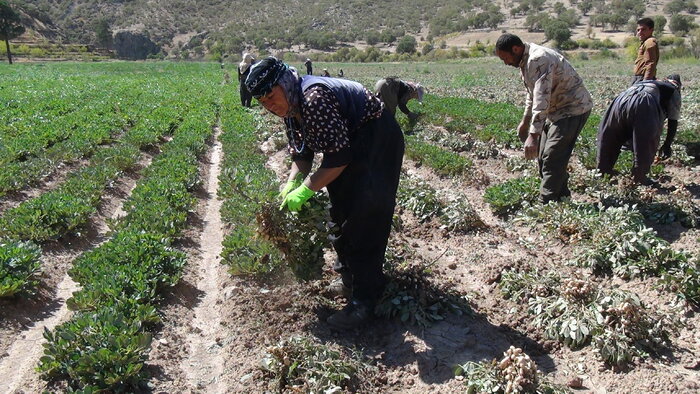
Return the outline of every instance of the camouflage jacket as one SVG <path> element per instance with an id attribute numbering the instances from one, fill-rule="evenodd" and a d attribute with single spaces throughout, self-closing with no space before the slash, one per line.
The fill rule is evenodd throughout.
<path id="1" fill-rule="evenodd" d="M 572 66 L 563 56 L 555 50 L 531 43 L 526 43 L 523 57 L 519 65 L 523 82 L 527 90 L 525 116 L 531 116 L 530 133 L 541 134 L 546 120 L 554 122 L 564 118 L 584 114 L 592 109 L 592 100 L 580 77 Z"/>

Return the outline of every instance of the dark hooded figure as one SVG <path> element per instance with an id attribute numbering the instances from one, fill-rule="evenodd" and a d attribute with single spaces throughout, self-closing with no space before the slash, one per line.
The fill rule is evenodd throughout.
<path id="1" fill-rule="evenodd" d="M 269 111 L 282 118 L 286 126 L 292 163 L 289 178 L 281 193 L 283 199 L 282 206 L 293 211 L 300 210 L 305 202 L 316 192 L 325 186 L 331 198 L 331 218 L 339 227 L 339 236 L 332 242 L 338 257 L 334 267 L 341 275 L 334 289 L 350 297 L 348 305 L 328 318 L 328 324 L 340 329 L 350 329 L 360 326 L 372 317 L 374 308 L 384 289 L 386 281 L 382 269 L 391 226 L 404 150 L 403 135 L 397 122 L 381 101 L 359 83 L 343 79 L 311 76 L 300 77 L 296 71 L 274 57 L 268 57 L 253 66 L 245 84 L 256 99 Z M 312 162 L 316 153 L 322 154 L 320 168 L 311 175 Z"/>
<path id="2" fill-rule="evenodd" d="M 248 53 L 244 53 L 243 59 L 238 66 L 238 75 L 240 86 L 239 93 L 240 91 L 241 104 L 245 107 L 251 107 L 252 96 L 249 92 L 245 86 L 244 82 L 248 75 L 250 70 L 250 66 L 255 62 L 254 56 Z"/>
<path id="3" fill-rule="evenodd" d="M 307 75 L 313 75 L 313 66 L 312 62 L 310 58 L 307 58 L 304 63 L 305 68 L 306 66 L 306 71 Z"/>
<path id="4" fill-rule="evenodd" d="M 637 82 L 616 97 L 607 110 L 600 123 L 597 138 L 597 167 L 603 174 L 612 174 L 622 146 L 625 142 L 631 139 L 634 159 L 632 174 L 635 182 L 645 185 L 655 184 L 655 182 L 647 177 L 656 155 L 663 129 L 664 120 L 668 118 L 668 128 L 666 138 L 659 152 L 659 158 L 668 158 L 672 155 L 671 147 L 676 134 L 681 106 L 681 77 L 677 74 L 673 74 L 660 81 L 645 81 Z"/>

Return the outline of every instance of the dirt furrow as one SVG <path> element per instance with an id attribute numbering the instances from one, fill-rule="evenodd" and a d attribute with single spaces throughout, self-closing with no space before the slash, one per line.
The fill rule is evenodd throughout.
<path id="1" fill-rule="evenodd" d="M 126 176 L 119 180 L 113 189 L 104 198 L 98 209 L 99 214 L 88 224 L 85 235 L 76 237 L 70 236 L 62 240 L 61 244 L 44 246 L 43 261 L 43 276 L 38 294 L 39 299 L 18 300 L 10 309 L 9 313 L 3 313 L 3 326 L 0 332 L 0 344 L 5 348 L 0 359 L 0 376 L 11 378 L 0 381 L 0 393 L 25 392 L 40 392 L 45 388 L 45 384 L 36 373 L 35 368 L 43 352 L 43 329 L 51 330 L 69 318 L 70 314 L 66 302 L 79 287 L 67 274 L 73 260 L 82 253 L 95 247 L 106 240 L 108 229 L 106 218 L 115 218 L 124 213 L 121 209 L 123 202 L 136 185 L 137 176 Z M 138 164 L 138 168 L 146 168 L 152 160 L 152 155 L 145 155 Z"/>
<path id="2" fill-rule="evenodd" d="M 222 392 L 226 390 L 220 384 L 220 378 L 223 372 L 223 365 L 220 306 L 222 297 L 221 284 L 225 270 L 219 262 L 224 235 L 220 213 L 222 202 L 218 197 L 218 181 L 222 149 L 218 137 L 221 131 L 217 126 L 215 133 L 215 141 L 211 150 L 210 163 L 207 182 L 207 201 L 203 218 L 204 222 L 199 243 L 201 252 L 195 268 L 199 278 L 195 286 L 200 295 L 199 302 L 194 309 L 194 319 L 190 324 L 190 330 L 185 343 L 189 344 L 189 355 L 182 365 L 189 383 L 192 387 L 210 392 Z"/>

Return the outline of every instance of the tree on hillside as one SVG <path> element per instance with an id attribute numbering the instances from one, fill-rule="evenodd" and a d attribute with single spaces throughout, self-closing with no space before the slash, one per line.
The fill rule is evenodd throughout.
<path id="1" fill-rule="evenodd" d="M 700 58 L 700 29 L 694 29 L 690 34 L 690 47 L 693 54 L 696 58 Z"/>
<path id="2" fill-rule="evenodd" d="M 545 37 L 549 40 L 555 40 L 558 46 L 565 42 L 569 40 L 571 36 L 571 31 L 568 24 L 564 21 L 557 19 L 550 19 L 545 23 L 544 28 Z"/>
<path id="3" fill-rule="evenodd" d="M 691 30 L 698 26 L 694 23 L 694 17 L 687 15 L 677 14 L 672 16 L 669 25 L 671 32 L 677 36 L 681 36 L 687 34 Z"/>
<path id="4" fill-rule="evenodd" d="M 584 16 L 593 8 L 593 1 L 591 0 L 581 0 L 577 5 L 578 9 L 581 11 Z"/>
<path id="5" fill-rule="evenodd" d="M 386 29 L 381 32 L 380 37 L 381 41 L 385 43 L 390 44 L 396 41 L 396 36 L 391 30 L 387 29 Z"/>
<path id="6" fill-rule="evenodd" d="M 417 43 L 415 38 L 409 35 L 405 35 L 407 36 L 402 37 L 399 42 L 396 49 L 397 53 L 402 53 L 413 54 L 416 50 Z"/>
<path id="7" fill-rule="evenodd" d="M 544 29 L 544 25 L 551 19 L 548 13 L 542 12 L 537 13 L 529 13 L 526 19 L 525 24 L 530 32 L 541 31 Z"/>
<path id="8" fill-rule="evenodd" d="M 667 23 L 667 19 L 662 15 L 658 15 L 653 17 L 655 27 L 654 30 L 656 36 L 661 36 Z"/>
<path id="9" fill-rule="evenodd" d="M 375 45 L 381 40 L 381 36 L 379 32 L 375 30 L 369 30 L 366 34 L 366 43 L 369 45 Z"/>
<path id="10" fill-rule="evenodd" d="M 9 5 L 5 0 L 0 0 L 0 39 L 5 41 L 9 64 L 12 64 L 12 57 L 10 49 L 9 40 L 16 38 L 25 32 L 25 28 L 21 25 L 19 16 Z"/>
<path id="11" fill-rule="evenodd" d="M 105 18 L 100 18 L 95 24 L 95 29 L 96 43 L 100 46 L 106 48 L 111 48 L 113 41 L 112 31 L 111 30 L 109 21 Z"/>
<path id="12" fill-rule="evenodd" d="M 664 12 L 674 15 L 679 13 L 685 10 L 689 13 L 695 13 L 699 10 L 694 0 L 673 0 L 667 4 L 664 8 Z"/>

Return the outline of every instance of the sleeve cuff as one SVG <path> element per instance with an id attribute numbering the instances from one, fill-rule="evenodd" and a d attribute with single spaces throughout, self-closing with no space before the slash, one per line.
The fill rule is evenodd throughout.
<path id="1" fill-rule="evenodd" d="M 340 167 L 349 164 L 352 160 L 352 150 L 348 147 L 340 150 L 341 151 L 330 153 L 324 153 L 320 168 L 329 168 Z"/>
<path id="2" fill-rule="evenodd" d="M 315 153 L 311 151 L 307 149 L 307 150 L 303 151 L 305 152 L 300 154 L 298 153 L 294 153 L 291 155 L 292 161 L 298 161 L 313 162 L 314 154 Z"/>

